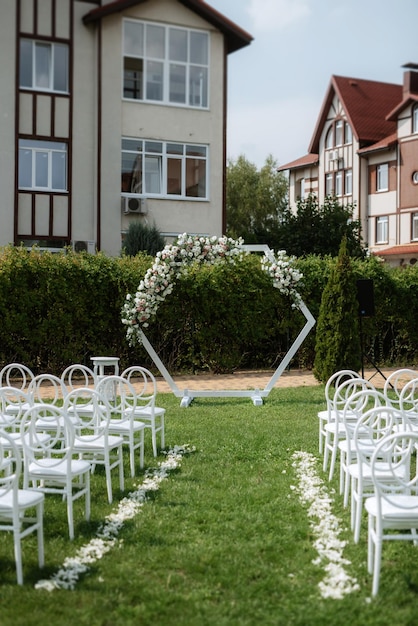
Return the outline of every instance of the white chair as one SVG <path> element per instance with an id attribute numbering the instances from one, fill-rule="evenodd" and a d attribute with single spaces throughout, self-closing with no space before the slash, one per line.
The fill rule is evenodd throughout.
<path id="1" fill-rule="evenodd" d="M 20 363 L 10 363 L 3 367 L 0 373 L 0 386 L 16 387 L 26 392 L 31 381 L 34 377 L 34 374 L 30 368 Z"/>
<path id="2" fill-rule="evenodd" d="M 61 375 L 61 380 L 65 386 L 68 392 L 79 387 L 92 387 L 94 388 L 97 382 L 97 377 L 93 370 L 87 366 L 80 364 L 72 364 L 63 371 Z"/>
<path id="3" fill-rule="evenodd" d="M 28 388 L 28 392 L 32 399 L 32 403 L 44 403 L 46 401 L 55 405 L 61 405 L 68 391 L 66 386 L 58 376 L 52 374 L 44 373 L 35 376 L 30 383 Z"/>
<path id="4" fill-rule="evenodd" d="M 386 404 L 369 409 L 359 420 L 354 431 L 353 443 L 356 454 L 356 461 L 350 464 L 348 468 L 351 484 L 351 527 L 354 533 L 354 542 L 358 543 L 360 536 L 362 514 L 364 501 L 372 495 L 374 491 L 372 478 L 371 459 L 376 449 L 382 440 L 393 433 L 410 427 L 408 421 L 402 417 L 398 410 Z M 388 478 L 388 465 L 385 458 L 381 458 L 374 469 L 379 471 L 379 476 Z"/>
<path id="5" fill-rule="evenodd" d="M 96 390 L 110 400 L 111 408 L 111 418 L 109 424 L 109 431 L 112 435 L 116 435 L 122 437 L 124 442 L 129 448 L 129 452 L 131 476 L 135 477 L 135 451 L 139 450 L 140 469 L 144 467 L 144 432 L 146 425 L 143 421 L 135 419 L 135 413 L 137 406 L 137 395 L 133 386 L 127 379 L 120 376 L 106 376 L 98 382 Z"/>
<path id="6" fill-rule="evenodd" d="M 17 581 L 18 585 L 23 585 L 23 574 L 21 540 L 32 533 L 37 533 L 38 559 L 39 568 L 44 566 L 43 516 L 44 494 L 28 489 L 19 488 L 22 465 L 20 452 L 10 435 L 3 432 L 0 436 L 0 531 L 13 532 L 14 544 L 14 552 L 16 567 Z"/>
<path id="7" fill-rule="evenodd" d="M 382 406 L 386 406 L 387 401 L 383 393 L 368 385 L 349 397 L 342 412 L 342 420 L 344 427 L 345 438 L 339 440 L 338 446 L 340 454 L 340 493 L 344 493 L 344 508 L 348 505 L 351 481 L 349 469 L 351 465 L 357 461 L 357 455 L 354 444 L 354 434 L 357 423 L 362 417 L 366 411 L 372 408 Z M 368 434 L 367 429 L 356 431 L 358 441 L 363 433 L 362 447 L 373 444 L 367 440 Z"/>
<path id="8" fill-rule="evenodd" d="M 382 546 L 384 541 L 396 541 L 400 540 L 417 542 L 418 516 L 418 475 L 416 462 L 411 463 L 411 457 L 418 444 L 418 433 L 411 431 L 402 431 L 387 436 L 378 444 L 371 460 L 371 472 L 374 489 L 374 495 L 367 499 L 365 505 L 368 515 L 368 573 L 373 574 L 372 595 L 376 596 L 378 592 L 382 557 Z M 379 469 L 382 457 L 386 459 L 387 465 L 387 470 L 383 475 Z"/>
<path id="9" fill-rule="evenodd" d="M 63 410 L 75 427 L 74 451 L 78 453 L 83 459 L 88 459 L 93 473 L 96 465 L 103 465 L 105 470 L 108 500 L 110 504 L 113 500 L 112 481 L 112 470 L 119 469 L 119 487 L 122 492 L 124 488 L 123 449 L 124 439 L 119 435 L 113 435 L 108 431 L 111 417 L 111 408 L 107 399 L 95 389 L 79 387 L 68 393 L 65 399 Z"/>
<path id="10" fill-rule="evenodd" d="M 0 387 L 0 428 L 10 433 L 15 433 L 19 435 L 20 423 L 24 413 L 31 404 L 31 397 L 19 388 L 7 386 Z"/>
<path id="11" fill-rule="evenodd" d="M 134 386 L 136 393 L 136 406 L 134 412 L 135 418 L 145 423 L 146 427 L 151 430 L 153 456 L 157 457 L 157 433 L 160 433 L 160 445 L 162 450 L 165 445 L 165 408 L 156 406 L 157 384 L 154 375 L 147 369 L 140 366 L 132 366 L 122 371 L 122 377 L 126 378 Z"/>
<path id="12" fill-rule="evenodd" d="M 23 485 L 26 490 L 30 485 L 34 489 L 46 494 L 60 494 L 67 503 L 67 514 L 70 540 L 74 537 L 73 502 L 84 495 L 85 501 L 85 517 L 88 521 L 90 517 L 90 463 L 85 460 L 75 458 L 74 446 L 75 434 L 74 425 L 63 409 L 53 405 L 43 404 L 36 404 L 27 410 L 23 417 L 21 425 L 21 436 L 24 453 L 24 478 Z M 39 419 L 45 425 L 47 421 L 48 435 L 46 439 L 38 424 Z"/>
<path id="13" fill-rule="evenodd" d="M 338 386 L 350 378 L 358 378 L 359 374 L 352 370 L 347 369 L 345 370 L 341 370 L 330 376 L 325 385 L 325 394 L 326 408 L 318 412 L 319 428 L 319 453 L 323 454 L 326 435 L 325 424 L 335 419 L 335 414 L 333 413 L 332 404 L 333 397 Z M 326 466 L 324 466 L 324 471 L 326 470 Z"/>
<path id="14" fill-rule="evenodd" d="M 410 381 L 418 378 L 418 371 L 408 368 L 400 368 L 389 374 L 385 381 L 383 389 L 383 393 L 392 406 L 396 408 L 400 408 L 400 396 L 405 385 Z"/>
<path id="15" fill-rule="evenodd" d="M 324 447 L 324 472 L 326 469 L 329 454 L 330 458 L 329 481 L 333 476 L 336 464 L 340 441 L 346 438 L 345 425 L 343 421 L 343 414 L 344 408 L 351 397 L 361 390 L 368 389 L 375 389 L 372 383 L 360 377 L 355 378 L 350 378 L 338 386 L 332 400 L 332 415 L 335 418 L 325 424 L 326 437 Z M 357 413 L 353 413 L 353 419 L 357 419 Z M 348 415 L 346 411 L 346 419 L 348 419 Z"/>
<path id="16" fill-rule="evenodd" d="M 399 395 L 399 409 L 402 415 L 406 416 L 414 430 L 418 430 L 418 378 L 411 378 L 403 387 Z"/>

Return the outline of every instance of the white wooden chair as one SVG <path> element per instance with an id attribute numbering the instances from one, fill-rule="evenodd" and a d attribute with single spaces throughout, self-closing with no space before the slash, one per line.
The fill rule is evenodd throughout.
<path id="1" fill-rule="evenodd" d="M 371 460 L 371 474 L 374 487 L 374 495 L 367 499 L 365 505 L 368 515 L 368 572 L 373 575 L 372 596 L 378 595 L 382 555 L 383 541 L 412 541 L 415 547 L 417 543 L 418 515 L 418 479 L 417 462 L 411 463 L 412 456 L 418 444 L 418 433 L 406 430 L 394 433 L 382 439 L 376 448 Z M 382 474 L 380 467 L 382 457 L 386 459 L 387 465 L 387 471 Z"/>
<path id="2" fill-rule="evenodd" d="M 63 408 L 64 412 L 73 424 L 75 429 L 74 452 L 78 453 L 83 459 L 88 459 L 93 473 L 96 465 L 103 465 L 105 470 L 108 500 L 110 504 L 113 500 L 112 477 L 112 470 L 119 469 L 119 487 L 122 492 L 124 488 L 123 447 L 124 439 L 119 435 L 113 435 L 109 431 L 111 412 L 108 400 L 96 389 L 80 387 L 67 394 Z"/>
<path id="3" fill-rule="evenodd" d="M 7 433 L 1 432 L 0 437 L 0 531 L 12 532 L 13 534 L 17 581 L 19 585 L 23 585 L 23 573 L 21 540 L 32 533 L 37 533 L 38 561 L 39 567 L 43 567 L 44 561 L 43 519 L 44 503 L 44 493 L 20 487 L 20 481 L 22 465 L 20 453 L 12 437 Z"/>
<path id="4" fill-rule="evenodd" d="M 23 486 L 46 494 L 61 494 L 67 505 L 67 514 L 70 540 L 74 538 L 73 501 L 84 496 L 85 500 L 85 516 L 88 521 L 90 517 L 90 463 L 86 460 L 75 458 L 74 442 L 75 438 L 75 431 L 73 422 L 63 409 L 53 405 L 43 404 L 36 404 L 25 412 L 21 425 L 21 437 L 24 453 L 24 477 Z M 46 428 L 49 436 L 45 438 L 45 434 L 38 424 L 39 419 Z"/>
<path id="5" fill-rule="evenodd" d="M 335 415 L 333 411 L 332 402 L 335 392 L 339 385 L 351 378 L 358 378 L 359 374 L 352 370 L 347 369 L 345 370 L 341 370 L 330 376 L 325 385 L 325 394 L 326 408 L 321 410 L 318 412 L 319 428 L 319 452 L 322 454 L 324 450 L 324 444 L 327 434 L 325 428 L 326 423 L 335 420 Z M 324 466 L 324 471 L 326 470 L 326 466 Z"/>
<path id="6" fill-rule="evenodd" d="M 136 393 L 136 406 L 134 410 L 134 417 L 139 420 L 145 423 L 146 427 L 151 430 L 152 445 L 154 458 L 158 454 L 157 444 L 157 435 L 159 432 L 161 450 L 165 445 L 165 408 L 156 405 L 157 389 L 157 384 L 154 376 L 148 369 L 140 366 L 131 366 L 123 371 L 121 375 L 129 381 L 134 386 Z"/>

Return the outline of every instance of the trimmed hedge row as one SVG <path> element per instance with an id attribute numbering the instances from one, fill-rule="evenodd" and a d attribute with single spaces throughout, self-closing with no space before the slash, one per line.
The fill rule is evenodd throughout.
<path id="1" fill-rule="evenodd" d="M 6 246 L 0 253 L 0 365 L 14 361 L 25 363 L 35 371 L 59 372 L 70 363 L 80 362 L 90 365 L 90 357 L 96 355 L 118 355 L 123 368 L 136 362 L 154 367 L 142 346 L 129 347 L 125 337 L 125 328 L 121 322 L 121 309 L 127 293 L 133 293 L 154 259 L 143 254 L 133 257 L 109 258 L 102 254 L 69 253 L 56 255 Z M 147 330 L 148 338 L 170 371 L 191 371 L 208 370 L 219 373 L 241 368 L 275 368 L 306 321 L 272 285 L 269 278 L 261 269 L 257 255 L 253 254 L 232 266 L 228 264 L 208 265 L 191 268 L 189 274 L 180 280 L 170 297 L 161 306 L 156 317 Z M 352 262 L 357 278 L 373 278 L 376 316 L 363 320 L 365 344 L 375 362 L 390 364 L 414 364 L 418 359 L 418 269 L 390 270 L 375 259 Z M 317 318 L 322 293 L 335 259 L 311 257 L 296 262 L 304 277 L 300 292 L 311 313 Z M 294 359 L 293 366 L 311 368 L 314 360 L 315 327 Z"/>

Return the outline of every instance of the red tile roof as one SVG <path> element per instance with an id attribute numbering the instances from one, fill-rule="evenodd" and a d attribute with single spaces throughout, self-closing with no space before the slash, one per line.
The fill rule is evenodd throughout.
<path id="1" fill-rule="evenodd" d="M 384 257 L 385 256 L 399 255 L 410 254 L 418 254 L 418 244 L 405 244 L 401 245 L 398 245 L 387 248 L 380 251 L 373 251 L 373 254 Z"/>
<path id="2" fill-rule="evenodd" d="M 402 99 L 403 87 L 399 85 L 368 80 L 337 76 L 332 76 L 331 80 L 309 148 L 309 152 L 319 152 L 319 140 L 333 99 L 336 94 L 340 100 L 351 126 L 354 135 L 359 142 L 361 147 L 378 142 L 396 131 L 396 120 L 387 120 L 387 116 Z"/>
<path id="3" fill-rule="evenodd" d="M 233 52 L 250 44 L 253 39 L 251 35 L 242 29 L 236 24 L 202 0 L 178 0 L 185 6 L 210 23 L 225 35 L 228 53 Z M 96 22 L 109 15 L 129 9 L 129 8 L 146 2 L 148 0 L 114 0 L 87 13 L 83 18 L 85 24 Z"/>
<path id="4" fill-rule="evenodd" d="M 380 141 L 359 150 L 358 153 L 361 154 L 365 154 L 376 151 L 380 150 L 384 150 L 390 148 L 394 146 L 398 143 L 398 139 L 397 132 L 395 132 Z"/>
<path id="5" fill-rule="evenodd" d="M 308 154 L 303 157 L 288 163 L 277 168 L 277 171 L 282 171 L 290 169 L 295 169 L 301 167 L 318 164 L 319 160 L 319 154 Z"/>

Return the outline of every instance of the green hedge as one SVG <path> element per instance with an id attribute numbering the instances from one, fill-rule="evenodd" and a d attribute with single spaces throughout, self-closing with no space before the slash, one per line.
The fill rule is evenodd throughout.
<path id="1" fill-rule="evenodd" d="M 123 367 L 136 363 L 153 365 L 142 346 L 130 347 L 125 338 L 125 328 L 121 322 L 121 310 L 126 294 L 134 292 L 154 258 L 141 254 L 136 257 L 109 258 L 103 254 L 91 255 L 84 253 L 51 254 L 22 248 L 6 247 L 0 251 L 0 365 L 14 361 L 23 362 L 35 371 L 59 372 L 71 362 L 91 364 L 90 357 L 96 355 L 118 355 Z M 292 310 L 291 303 L 272 286 L 268 277 L 261 269 L 257 255 L 252 254 L 235 265 L 224 264 L 195 267 L 182 279 L 158 311 L 157 317 L 147 329 L 147 336 L 170 371 L 202 371 L 225 372 L 240 368 L 275 368 L 306 321 L 300 312 Z M 375 259 L 352 262 L 357 278 L 373 278 L 376 316 L 363 321 L 365 344 L 375 362 L 389 364 L 412 364 L 418 361 L 418 269 L 390 270 Z M 300 292 L 312 315 L 317 318 L 322 293 L 335 259 L 310 257 L 296 262 L 304 277 Z M 314 357 L 315 327 L 293 360 L 294 367 L 312 367 Z"/>

